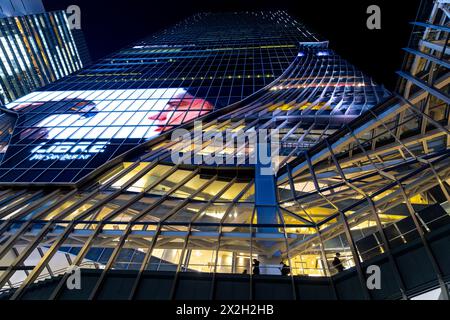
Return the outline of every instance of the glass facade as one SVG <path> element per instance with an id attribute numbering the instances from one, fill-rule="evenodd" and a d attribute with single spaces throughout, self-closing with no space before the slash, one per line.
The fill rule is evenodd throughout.
<path id="1" fill-rule="evenodd" d="M 68 75 L 82 68 L 82 64 L 68 24 L 66 15 L 64 11 L 57 11 L 53 12 L 0 18 L 0 104 L 4 104 L 23 96 L 39 88 Z"/>
<path id="2" fill-rule="evenodd" d="M 28 15 L 41 13 L 45 12 L 44 6 L 41 0 L 0 0 L 0 18 L 6 17 Z"/>
<path id="3" fill-rule="evenodd" d="M 270 83 L 286 69 L 297 54 L 299 42 L 319 41 L 317 37 L 282 11 L 272 12 L 229 14 L 200 14 L 189 18 L 177 25 L 119 51 L 76 73 L 6 105 L 11 110 L 17 114 L 18 124 L 15 128 L 3 161 L 0 166 L 0 182 L 44 183 L 71 183 L 78 182 L 102 164 L 158 134 L 169 130 L 176 126 L 241 100 Z"/>
<path id="4" fill-rule="evenodd" d="M 35 298 L 70 299 L 134 298 L 139 299 L 204 298 L 289 299 L 410 298 L 425 285 L 445 288 L 449 275 L 446 254 L 450 216 L 449 178 L 448 83 L 447 56 L 418 48 L 406 58 L 399 95 L 390 93 L 329 49 L 327 42 L 312 34 L 283 11 L 256 13 L 200 14 L 113 55 L 84 70 L 8 105 L 12 114 L 19 113 L 2 165 L 0 267 L 0 287 L 5 299 Z M 278 153 L 267 166 L 277 168 L 274 175 L 261 175 L 261 162 L 251 164 L 251 150 L 272 142 Z M 366 267 L 375 263 L 384 269 L 383 291 L 370 292 L 366 286 Z M 71 267 L 79 266 L 86 282 L 77 296 L 64 288 Z M 240 136 L 263 129 L 277 130 L 256 145 L 247 140 L 241 145 L 235 143 Z M 202 154 L 234 161 L 214 163 L 188 161 Z M 170 138 L 174 128 L 183 128 L 194 143 Z M 439 27 L 434 42 L 448 41 L 448 27 Z M 214 144 L 211 138 L 231 134 L 233 141 L 225 145 Z M 21 162 L 13 157 L 33 147 L 32 161 L 22 154 Z M 434 56 L 436 65 L 427 64 L 422 57 Z M 187 161 L 180 163 L 173 161 L 174 151 Z M 199 135 L 195 135 L 197 118 L 203 120 Z M 417 259 L 411 267 L 410 248 Z M 121 278 L 121 292 L 114 289 Z M 168 111 L 174 99 L 175 110 Z M 414 268 L 416 276 L 406 273 Z M 61 159 L 74 154 L 74 159 Z"/>

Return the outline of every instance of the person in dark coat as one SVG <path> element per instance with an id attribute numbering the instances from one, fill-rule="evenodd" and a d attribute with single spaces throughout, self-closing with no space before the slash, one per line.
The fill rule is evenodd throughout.
<path id="1" fill-rule="evenodd" d="M 253 275 L 259 275 L 260 273 L 260 269 L 259 267 L 260 263 L 257 259 L 253 259 Z"/>
<path id="2" fill-rule="evenodd" d="M 344 266 L 342 264 L 341 260 L 339 259 L 340 255 L 340 253 L 336 253 L 336 254 L 332 262 L 333 267 L 339 272 L 342 272 L 344 270 Z"/>

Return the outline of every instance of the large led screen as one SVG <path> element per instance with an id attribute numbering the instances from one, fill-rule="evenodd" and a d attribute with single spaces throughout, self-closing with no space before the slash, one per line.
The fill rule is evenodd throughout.
<path id="1" fill-rule="evenodd" d="M 5 106 L 18 114 L 14 130 L 3 160 L 0 166 L 0 181 L 47 181 L 64 182 L 75 181 L 108 160 L 133 147 L 181 124 L 193 120 L 215 109 L 212 103 L 199 95 L 193 90 L 182 88 L 157 88 L 151 89 L 65 91 L 44 91 L 32 93 Z"/>

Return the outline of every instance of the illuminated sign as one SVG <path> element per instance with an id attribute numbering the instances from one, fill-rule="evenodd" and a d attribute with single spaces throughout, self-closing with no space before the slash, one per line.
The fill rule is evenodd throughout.
<path id="1" fill-rule="evenodd" d="M 0 181 L 49 181 L 71 181 L 80 177 L 111 159 L 148 140 L 183 123 L 193 120 L 212 111 L 214 107 L 212 103 L 198 93 L 198 88 L 152 88 L 148 89 L 51 91 L 36 91 L 6 105 L 6 107 L 16 112 L 18 116 L 7 148 L 0 165 Z"/>
<path id="2" fill-rule="evenodd" d="M 104 152 L 106 147 L 109 143 L 108 141 L 94 142 L 83 141 L 78 143 L 72 142 L 57 142 L 49 146 L 47 143 L 43 142 L 36 147 L 31 150 L 32 155 L 28 160 L 60 160 L 62 161 L 79 159 L 84 160 L 88 159 L 93 154 Z"/>
<path id="3" fill-rule="evenodd" d="M 159 89 L 63 91 L 41 92 L 31 94 L 5 106 L 16 111 L 32 126 L 23 127 L 20 137 L 27 140 L 37 139 L 42 140 L 93 139 L 97 138 L 106 139 L 128 139 L 148 139 L 179 124 L 192 120 L 213 110 L 213 105 L 202 97 L 196 97 L 184 88 L 157 88 Z"/>

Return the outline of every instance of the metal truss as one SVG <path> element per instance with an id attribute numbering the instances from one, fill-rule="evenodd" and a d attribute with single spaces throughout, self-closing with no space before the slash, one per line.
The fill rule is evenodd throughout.
<path id="1" fill-rule="evenodd" d="M 174 298 L 178 279 L 181 273 L 196 270 L 212 274 L 211 297 L 214 297 L 216 275 L 220 273 L 240 273 L 245 269 L 253 277 L 251 258 L 273 256 L 292 267 L 291 277 L 294 298 L 294 277 L 298 275 L 316 275 L 327 277 L 333 287 L 337 269 L 329 262 L 335 252 L 341 252 L 346 268 L 356 270 L 365 298 L 370 299 L 363 264 L 375 256 L 386 254 L 403 299 L 410 297 L 392 250 L 399 241 L 406 243 L 412 239 L 420 239 L 440 286 L 444 298 L 449 299 L 444 275 L 427 238 L 449 215 L 450 144 L 449 109 L 447 95 L 449 83 L 447 46 L 448 40 L 448 4 L 436 2 L 427 23 L 414 23 L 423 32 L 415 34 L 408 49 L 397 94 L 392 95 L 338 56 L 323 43 L 300 44 L 298 56 L 280 78 L 250 97 L 217 113 L 205 115 L 201 136 L 194 136 L 194 123 L 183 125 L 192 140 L 188 145 L 181 139 L 174 141 L 166 134 L 129 152 L 101 168 L 84 183 L 73 188 L 5 189 L 0 192 L 0 267 L 0 289 L 12 293 L 10 299 L 21 299 L 29 286 L 44 278 L 62 275 L 49 298 L 58 299 L 69 275 L 64 272 L 70 265 L 103 269 L 89 298 L 96 299 L 110 270 L 139 270 L 129 297 L 134 299 L 143 272 L 164 266 L 175 272 L 171 293 Z M 192 157 L 203 154 L 237 158 L 253 147 L 249 142 L 236 148 L 234 143 L 218 147 L 209 139 L 202 139 L 212 133 L 224 135 L 226 131 L 233 133 L 235 140 L 239 134 L 258 129 L 277 129 L 281 134 L 279 148 L 281 161 L 273 185 L 277 195 L 272 224 L 257 223 L 261 219 L 260 204 L 254 194 L 259 182 L 253 166 L 243 164 L 227 165 L 201 165 L 173 164 L 170 155 L 174 152 Z M 435 205 L 441 214 L 431 220 L 426 214 Z M 362 246 L 370 238 L 375 244 L 369 247 Z M 61 254 L 66 260 L 63 268 L 54 268 L 61 265 Z M 401 230 L 408 223 L 409 229 Z"/>

